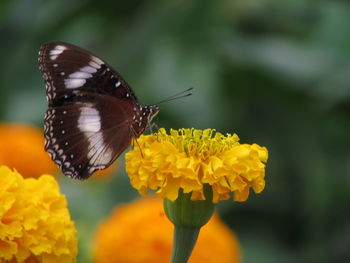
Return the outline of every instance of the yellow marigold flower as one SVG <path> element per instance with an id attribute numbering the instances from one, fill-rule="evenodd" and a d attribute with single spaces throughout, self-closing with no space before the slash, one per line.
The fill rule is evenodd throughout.
<path id="1" fill-rule="evenodd" d="M 71 221 L 65 197 L 60 193 L 58 185 L 54 177 L 47 175 L 43 175 L 37 179 L 31 178 L 24 179 L 18 172 L 12 170 L 5 166 L 0 166 L 0 262 L 40 262 L 44 263 L 65 262 L 76 262 L 77 248 L 76 230 L 72 221 Z"/>
<path id="2" fill-rule="evenodd" d="M 267 149 L 256 144 L 239 144 L 239 137 L 235 134 L 224 135 L 212 129 L 201 130 L 189 129 L 171 130 L 169 135 L 163 128 L 153 135 L 142 135 L 137 141 L 140 147 L 135 147 L 126 154 L 126 169 L 133 187 L 143 195 L 147 194 L 148 189 L 156 190 L 157 195 L 175 201 L 181 188 L 184 193 L 192 193 L 191 200 L 205 200 L 203 186 L 208 183 L 213 189 L 213 202 L 229 199 L 232 191 L 236 201 L 245 201 L 248 197 L 250 187 L 258 194 L 265 188 L 265 166 L 268 156 Z"/>
<path id="3" fill-rule="evenodd" d="M 172 245 L 173 225 L 166 217 L 163 210 L 162 200 L 154 198 L 143 198 L 129 204 L 118 207 L 110 217 L 100 224 L 96 232 L 93 245 L 93 257 L 95 263 L 150 263 L 169 262 Z M 235 263 L 240 262 L 240 251 L 239 244 L 235 236 L 229 228 L 223 224 L 217 215 L 214 215 L 209 222 L 202 229 L 196 246 L 188 263 Z"/>
<path id="4" fill-rule="evenodd" d="M 57 169 L 55 165 L 51 160 L 48 154 L 44 149 L 44 139 L 43 132 L 39 129 L 29 125 L 21 124 L 0 124 L 0 165 L 5 165 L 14 168 L 18 171 L 25 177 L 37 177 L 44 173 L 53 174 L 57 172 Z"/>

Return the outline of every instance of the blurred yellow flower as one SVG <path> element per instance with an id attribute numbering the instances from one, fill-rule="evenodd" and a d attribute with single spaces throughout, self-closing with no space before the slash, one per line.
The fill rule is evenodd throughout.
<path id="1" fill-rule="evenodd" d="M 55 165 L 51 160 L 48 154 L 44 149 L 44 139 L 43 132 L 39 129 L 29 125 L 21 124 L 0 124 L 0 165 L 5 165 L 14 168 L 18 171 L 25 177 L 38 177 L 44 173 L 54 174 L 58 171 Z"/>
<path id="2" fill-rule="evenodd" d="M 77 239 L 75 238 L 76 230 L 73 222 L 71 221 L 65 197 L 60 193 L 58 185 L 54 177 L 47 175 L 43 175 L 37 179 L 31 178 L 24 179 L 19 173 L 5 166 L 0 166 L 0 262 L 40 262 L 44 263 L 65 262 L 76 262 L 77 250 Z"/>
<path id="3" fill-rule="evenodd" d="M 166 217 L 164 213 L 162 200 L 155 198 L 143 198 L 129 204 L 118 207 L 110 217 L 100 224 L 96 232 L 93 247 L 93 258 L 95 263 L 158 263 L 169 262 L 171 252 L 173 237 L 173 225 Z M 202 229 L 196 245 L 188 263 L 235 263 L 240 262 L 240 250 L 238 242 L 235 236 L 228 227 L 224 225 L 217 215 L 214 215 L 208 223 Z"/>
<path id="4" fill-rule="evenodd" d="M 140 147 L 136 146 L 126 154 L 126 169 L 133 187 L 143 195 L 147 194 L 148 189 L 156 190 L 158 195 L 173 201 L 177 199 L 180 187 L 186 193 L 192 193 L 191 200 L 204 200 L 203 185 L 208 184 L 213 188 L 213 202 L 229 199 L 231 192 L 234 192 L 234 201 L 244 201 L 248 198 L 250 186 L 258 194 L 265 188 L 265 164 L 268 158 L 268 153 L 267 149 L 256 144 L 240 144 L 238 136 L 234 134 L 224 135 L 212 129 L 201 130 L 189 129 L 171 130 L 169 135 L 162 127 L 155 135 L 142 135 L 137 141 Z"/>

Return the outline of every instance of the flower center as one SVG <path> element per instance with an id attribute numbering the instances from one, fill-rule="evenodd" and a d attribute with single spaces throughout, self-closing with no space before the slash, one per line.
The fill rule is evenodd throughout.
<path id="1" fill-rule="evenodd" d="M 171 129 L 170 131 L 170 135 L 167 134 L 165 129 L 161 128 L 155 135 L 159 142 L 169 142 L 173 144 L 179 151 L 184 152 L 189 156 L 194 156 L 199 157 L 205 159 L 210 156 L 219 154 L 238 145 L 239 137 L 235 134 L 226 134 L 226 136 L 219 132 L 217 132 L 213 129 L 198 130 L 193 128 L 191 129 L 181 129 L 177 130 Z"/>

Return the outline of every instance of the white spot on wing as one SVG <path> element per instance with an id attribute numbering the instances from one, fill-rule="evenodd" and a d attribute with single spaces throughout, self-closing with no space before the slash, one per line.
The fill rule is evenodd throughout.
<path id="1" fill-rule="evenodd" d="M 92 77 L 93 76 L 89 73 L 78 71 L 76 72 L 75 72 L 69 75 L 69 78 L 76 79 L 87 79 Z"/>
<path id="2" fill-rule="evenodd" d="M 101 65 L 105 63 L 100 59 L 98 57 L 92 56 L 91 59 L 96 63 L 99 65 Z"/>
<path id="3" fill-rule="evenodd" d="M 54 48 L 57 50 L 63 50 L 61 51 L 68 49 L 66 47 L 61 45 L 58 45 Z"/>
<path id="4" fill-rule="evenodd" d="M 89 151 L 87 156 L 90 161 L 90 164 L 96 167 L 100 166 L 102 167 L 107 164 L 112 160 L 113 154 L 113 150 L 105 145 L 101 128 L 101 119 L 98 110 L 94 108 L 94 104 L 88 104 L 80 109 L 80 115 L 78 119 L 78 127 L 85 136 L 87 140 L 89 145 L 88 147 Z"/>
<path id="5" fill-rule="evenodd" d="M 101 120 L 99 114 L 99 113 L 95 108 L 94 109 L 92 104 L 88 104 L 87 107 L 83 107 L 79 110 L 81 111 L 78 121 L 78 128 L 84 133 L 95 132 L 99 132 L 101 128 Z"/>
<path id="6" fill-rule="evenodd" d="M 90 137 L 89 140 L 89 147 L 88 158 L 90 159 L 90 163 L 96 166 L 100 165 L 104 165 L 108 163 L 112 160 L 112 157 L 113 151 L 105 145 L 103 138 L 102 132 L 97 132 L 97 133 Z"/>
<path id="7" fill-rule="evenodd" d="M 89 64 L 90 66 L 96 69 L 99 69 L 100 67 L 100 65 L 93 61 L 90 61 Z"/>
<path id="8" fill-rule="evenodd" d="M 66 47 L 61 45 L 56 45 L 58 46 L 54 46 L 56 47 L 50 51 L 50 56 L 51 60 L 55 60 L 63 51 L 67 49 Z"/>
<path id="9" fill-rule="evenodd" d="M 87 66 L 86 66 L 82 68 L 81 67 L 80 71 L 92 74 L 93 73 L 97 72 L 97 70 L 95 67 Z"/>
<path id="10" fill-rule="evenodd" d="M 86 83 L 86 79 L 83 79 L 76 78 L 72 79 L 65 79 L 65 87 L 69 89 L 71 89 L 78 88 L 82 86 Z"/>

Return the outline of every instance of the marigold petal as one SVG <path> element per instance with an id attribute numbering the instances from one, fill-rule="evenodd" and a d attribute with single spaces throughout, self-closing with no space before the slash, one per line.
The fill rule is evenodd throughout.
<path id="1" fill-rule="evenodd" d="M 17 253 L 17 246 L 16 242 L 4 240 L 0 239 L 0 254 L 2 259 L 7 261 L 11 259 L 13 256 L 13 255 Z"/>
<path id="2" fill-rule="evenodd" d="M 77 241 L 75 237 L 76 230 L 68 212 L 66 199 L 59 191 L 58 185 L 55 179 L 49 175 L 43 175 L 37 179 L 29 178 L 25 179 L 18 173 L 4 166 L 0 166 L 0 186 L 3 181 L 6 188 L 1 187 L 0 194 L 0 262 L 7 260 L 11 262 L 75 262 L 77 253 Z"/>
<path id="3" fill-rule="evenodd" d="M 238 196 L 233 199 L 239 201 L 246 200 L 249 194 L 249 189 L 253 188 L 256 193 L 260 193 L 264 188 L 265 166 L 268 156 L 267 149 L 256 144 L 240 144 L 238 136 L 234 134 L 224 135 L 212 129 L 200 130 L 190 129 L 170 130 L 169 135 L 162 127 L 155 135 L 143 135 L 138 139 L 139 149 L 135 147 L 126 154 L 126 167 L 132 186 L 142 194 L 146 194 L 148 189 L 155 190 L 158 195 L 173 200 L 177 199 L 179 188 L 183 189 L 184 193 L 192 193 L 192 200 L 204 200 L 203 185 L 208 184 L 212 186 L 213 192 L 213 201 L 217 202 L 221 200 L 229 199 L 232 192 Z"/>

